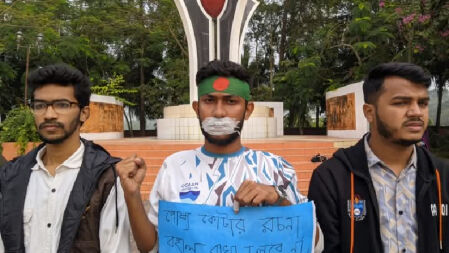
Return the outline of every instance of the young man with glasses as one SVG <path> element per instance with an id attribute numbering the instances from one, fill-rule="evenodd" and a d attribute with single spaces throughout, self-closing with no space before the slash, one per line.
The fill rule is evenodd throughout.
<path id="1" fill-rule="evenodd" d="M 43 67 L 31 73 L 29 80 L 33 93 L 31 105 L 38 133 L 43 143 L 27 154 L 3 166 L 0 172 L 0 232 L 3 246 L 0 242 L 0 252 L 131 252 L 130 229 L 127 210 L 122 189 L 115 172 L 115 166 L 120 168 L 119 159 L 113 158 L 100 146 L 80 138 L 80 127 L 89 118 L 90 82 L 81 72 L 66 65 L 60 64 Z"/>

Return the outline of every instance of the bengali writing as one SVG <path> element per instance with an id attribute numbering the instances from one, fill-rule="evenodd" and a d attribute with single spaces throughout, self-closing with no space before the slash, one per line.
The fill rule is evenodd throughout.
<path id="1" fill-rule="evenodd" d="M 245 220 L 240 218 L 229 218 L 225 216 L 211 215 L 204 214 L 200 214 L 201 219 L 202 223 L 206 226 L 211 226 L 211 228 L 215 228 L 216 230 L 227 231 L 233 236 L 237 234 L 242 235 L 245 231 Z"/>
<path id="2" fill-rule="evenodd" d="M 301 222 L 300 224 L 301 217 L 299 216 L 294 216 L 292 217 L 270 217 L 262 219 L 262 232 L 266 233 L 269 232 L 275 232 L 290 231 L 295 233 L 296 237 L 299 237 Z"/>
<path id="3" fill-rule="evenodd" d="M 303 241 L 298 241 L 293 244 L 293 246 L 285 245 L 282 243 L 273 244 L 255 245 L 248 245 L 244 246 L 238 245 L 232 245 L 219 243 L 214 245 L 208 245 L 203 243 L 193 242 L 195 243 L 187 242 L 182 238 L 174 236 L 166 236 L 164 244 L 165 242 L 171 252 L 176 253 L 199 253 L 203 252 L 212 253 L 281 253 L 285 252 L 294 253 L 298 253 L 303 252 Z"/>
<path id="4" fill-rule="evenodd" d="M 166 210 L 164 211 L 165 215 L 165 220 L 168 224 L 172 224 L 177 227 L 184 230 L 189 230 L 190 228 L 190 221 L 189 219 L 190 213 L 172 210 Z"/>
<path id="5" fill-rule="evenodd" d="M 204 225 L 222 231 L 228 231 L 233 237 L 237 234 L 241 235 L 241 234 L 245 233 L 245 219 L 239 218 L 230 218 L 226 216 L 202 214 L 198 214 L 198 216 Z M 301 216 L 293 216 L 291 217 L 269 217 L 260 219 L 261 222 L 260 231 L 264 233 L 288 231 L 295 232 L 296 236 L 299 236 Z M 170 223 L 180 229 L 186 230 L 190 230 L 189 221 L 191 213 L 171 210 L 165 210 L 165 219 L 167 223 Z"/>
<path id="6" fill-rule="evenodd" d="M 193 205 L 175 203 L 176 208 L 160 208 L 159 217 L 159 241 L 160 252 L 192 253 L 291 253 L 310 252 L 312 245 L 311 241 L 314 225 L 313 207 L 311 212 L 307 211 L 299 213 L 284 211 L 277 211 L 273 214 L 269 209 L 259 208 L 260 212 L 249 209 L 249 213 L 245 214 L 245 209 L 241 209 L 240 213 L 236 215 L 228 208 Z M 210 208 L 219 208 L 214 211 L 209 211 Z"/>

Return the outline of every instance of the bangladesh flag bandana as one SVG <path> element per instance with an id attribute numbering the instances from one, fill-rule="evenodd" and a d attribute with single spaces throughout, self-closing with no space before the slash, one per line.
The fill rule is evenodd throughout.
<path id="1" fill-rule="evenodd" d="M 232 77 L 228 77 L 212 76 L 202 81 L 198 86 L 198 97 L 215 92 L 227 93 L 227 94 L 239 96 L 243 98 L 248 101 L 251 99 L 249 84 L 239 79 Z"/>

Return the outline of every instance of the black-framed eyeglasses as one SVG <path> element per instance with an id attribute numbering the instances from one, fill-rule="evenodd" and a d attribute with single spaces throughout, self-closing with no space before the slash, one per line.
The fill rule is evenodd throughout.
<path id="1" fill-rule="evenodd" d="M 31 110 L 32 110 L 35 115 L 40 115 L 44 114 L 47 110 L 48 106 L 52 106 L 53 110 L 57 113 L 60 114 L 64 114 L 69 112 L 73 104 L 74 105 L 78 105 L 79 107 L 79 103 L 66 100 L 55 100 L 50 102 L 42 101 L 41 101 L 37 100 L 39 101 L 34 101 L 30 103 Z"/>

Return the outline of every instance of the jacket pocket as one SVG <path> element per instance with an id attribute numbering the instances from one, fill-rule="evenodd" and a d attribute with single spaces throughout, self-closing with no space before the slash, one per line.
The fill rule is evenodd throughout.
<path id="1" fill-rule="evenodd" d="M 26 248 L 28 248 L 31 238 L 31 225 L 32 221 L 33 211 L 32 209 L 24 209 L 23 214 L 23 219 L 24 237 L 24 243 Z"/>

